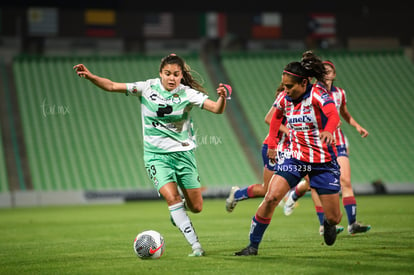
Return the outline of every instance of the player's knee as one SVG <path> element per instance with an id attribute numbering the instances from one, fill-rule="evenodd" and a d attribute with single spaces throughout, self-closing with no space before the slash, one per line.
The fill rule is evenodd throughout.
<path id="1" fill-rule="evenodd" d="M 341 222 L 342 214 L 342 213 L 338 212 L 340 213 L 326 213 L 325 211 L 325 216 L 328 222 L 333 225 L 334 224 L 336 225 L 340 223 Z"/>
<path id="2" fill-rule="evenodd" d="M 267 191 L 267 185 L 263 184 L 259 184 L 257 185 L 258 187 L 253 191 L 255 192 L 255 196 L 260 197 L 266 196 L 265 195 Z"/>
<path id="3" fill-rule="evenodd" d="M 268 192 L 268 194 L 267 192 L 264 198 L 264 203 L 265 203 L 272 207 L 276 207 L 278 205 L 282 198 L 277 198 L 279 197 L 274 194 Z"/>
<path id="4" fill-rule="evenodd" d="M 351 180 L 347 177 L 342 177 L 341 175 L 340 181 L 342 190 L 343 189 L 352 189 Z"/>
<path id="5" fill-rule="evenodd" d="M 190 208 L 191 212 L 194 213 L 199 213 L 201 212 L 203 207 L 202 203 L 197 203 L 191 207 Z"/>

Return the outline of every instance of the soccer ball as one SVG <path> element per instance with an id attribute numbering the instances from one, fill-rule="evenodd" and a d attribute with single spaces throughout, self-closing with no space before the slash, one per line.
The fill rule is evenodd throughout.
<path id="1" fill-rule="evenodd" d="M 152 230 L 148 230 L 142 232 L 137 235 L 134 241 L 134 250 L 138 257 L 142 259 L 156 259 L 160 258 L 163 254 L 165 250 L 165 242 L 163 236 L 159 232 Z"/>

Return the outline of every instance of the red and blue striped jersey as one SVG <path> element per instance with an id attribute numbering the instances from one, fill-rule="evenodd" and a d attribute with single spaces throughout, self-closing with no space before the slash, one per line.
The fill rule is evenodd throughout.
<path id="1" fill-rule="evenodd" d="M 333 99 L 338 112 L 339 114 L 341 106 L 346 105 L 346 95 L 345 90 L 339 87 L 333 86 L 332 86 L 331 90 L 327 92 L 331 95 Z M 346 138 L 343 132 L 339 126 L 334 133 L 335 140 L 337 146 L 343 145 L 347 145 L 346 142 Z"/>
<path id="2" fill-rule="evenodd" d="M 305 162 L 314 163 L 326 163 L 336 158 L 336 147 L 322 142 L 320 138 L 320 132 L 325 131 L 334 132 L 339 122 L 339 116 L 335 106 L 330 104 L 334 103 L 332 98 L 321 85 L 318 84 L 308 85 L 305 93 L 298 99 L 294 100 L 288 96 L 283 91 L 283 96 L 277 98 L 277 108 L 272 120 L 269 132 L 269 148 L 276 148 L 275 144 L 271 144 L 273 140 L 272 137 L 277 134 L 273 132 L 280 127 L 281 119 L 285 116 L 287 120 L 287 126 L 290 130 L 289 136 L 290 144 L 289 146 L 291 157 Z"/>

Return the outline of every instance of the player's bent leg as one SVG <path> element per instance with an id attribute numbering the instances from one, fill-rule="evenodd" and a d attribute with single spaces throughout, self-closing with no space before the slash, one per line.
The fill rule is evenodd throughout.
<path id="1" fill-rule="evenodd" d="M 183 201 L 178 191 L 177 185 L 173 182 L 170 182 L 161 187 L 159 191 L 162 196 L 164 197 L 167 202 L 172 222 L 181 232 L 191 246 L 193 251 L 189 256 L 204 256 L 204 251 L 202 248 L 197 235 L 190 219 L 186 212 Z M 185 197 L 191 202 L 194 209 L 194 199 L 193 197 L 197 198 L 197 191 L 193 190 L 195 192 L 183 192 Z M 201 211 L 201 207 L 197 210 Z M 201 197 L 201 190 L 199 190 L 200 194 Z"/>
<path id="2" fill-rule="evenodd" d="M 177 184 L 174 182 L 170 182 L 164 185 L 159 189 L 159 193 L 160 193 L 167 203 L 167 205 L 172 205 L 182 201 L 182 199 L 177 187 Z"/>
<path id="3" fill-rule="evenodd" d="M 238 202 L 244 200 L 254 197 L 264 197 L 267 191 L 268 185 L 274 173 L 275 172 L 264 167 L 263 170 L 263 184 L 253 184 L 249 186 L 242 188 L 237 187 L 239 186 L 233 186 L 230 191 L 228 196 L 226 199 L 226 211 L 230 213 L 234 210 Z"/>
<path id="4" fill-rule="evenodd" d="M 342 197 L 345 197 L 354 196 L 354 195 L 351 183 L 351 175 L 350 162 L 348 157 L 344 156 L 339 156 L 337 159 L 338 163 L 340 166 L 340 170 L 341 174 L 340 177 L 340 181 Z"/>
<path id="5" fill-rule="evenodd" d="M 203 207 L 203 199 L 201 191 L 201 188 L 193 188 L 191 189 L 182 189 L 182 192 L 185 198 L 185 202 L 188 209 L 193 213 L 199 213 L 202 211 Z"/>
<path id="6" fill-rule="evenodd" d="M 250 230 L 249 237 L 250 242 L 248 246 L 239 251 L 234 254 L 236 256 L 244 256 L 257 255 L 259 246 L 263 236 L 267 228 L 271 221 L 274 211 L 280 200 L 282 200 L 290 188 L 288 182 L 282 177 L 278 175 L 274 175 L 269 185 L 268 191 L 263 200 L 259 206 L 257 211 L 251 222 L 251 226 Z"/>
<path id="7" fill-rule="evenodd" d="M 341 220 L 342 214 L 340 210 L 339 199 L 339 193 L 335 193 L 333 194 L 320 194 L 320 198 L 324 212 L 325 217 L 323 225 L 324 229 L 324 233 L 323 234 L 325 243 L 328 245 L 333 245 L 336 239 L 337 234 L 337 230 L 336 226 Z"/>
<path id="8" fill-rule="evenodd" d="M 286 179 L 279 175 L 274 175 L 270 183 L 269 182 L 268 190 L 263 200 L 258 209 L 258 214 L 263 217 L 272 217 L 274 211 L 277 206 L 283 199 L 287 193 L 291 189 Z"/>

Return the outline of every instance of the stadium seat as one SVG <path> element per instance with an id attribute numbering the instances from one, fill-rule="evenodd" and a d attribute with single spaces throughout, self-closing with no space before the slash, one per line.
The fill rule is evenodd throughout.
<path id="1" fill-rule="evenodd" d="M 143 161 L 140 106 L 138 99 L 118 94 L 112 94 L 101 91 L 89 81 L 79 78 L 72 69 L 75 64 L 84 63 L 92 72 L 119 82 L 131 82 L 157 77 L 160 56 L 78 57 L 32 57 L 22 56 L 15 59 L 13 66 L 27 149 L 28 157 L 34 189 L 39 191 L 60 190 L 111 190 L 154 189 L 147 177 Z M 192 113 L 200 145 L 196 152 L 202 184 L 208 187 L 220 187 L 242 183 L 249 184 L 257 180 L 225 115 L 218 115 L 195 109 Z M 211 97 L 216 100 L 215 89 L 208 79 L 200 60 L 194 56 L 184 57 L 188 63 L 205 81 L 204 85 L 211 93 Z"/>
<path id="2" fill-rule="evenodd" d="M 371 133 L 367 139 L 361 139 L 355 129 L 344 122 L 343 128 L 349 140 L 353 182 L 363 184 L 369 183 L 376 179 L 380 179 L 388 183 L 405 183 L 412 182 L 414 175 L 411 163 L 411 147 L 407 142 L 414 131 L 413 114 L 410 105 L 414 98 L 412 91 L 414 84 L 414 66 L 401 50 L 393 51 L 360 51 L 356 52 L 342 51 L 323 51 L 316 53 L 324 59 L 332 60 L 335 64 L 337 69 L 337 78 L 336 85 L 345 89 L 347 93 L 348 109 L 357 121 Z M 290 62 L 300 60 L 302 52 L 264 52 L 260 53 L 226 54 L 222 56 L 222 62 L 241 101 L 242 106 L 254 128 L 257 140 L 262 140 L 268 131 L 268 127 L 262 122 L 274 99 L 274 93 L 279 84 L 283 67 Z"/>

